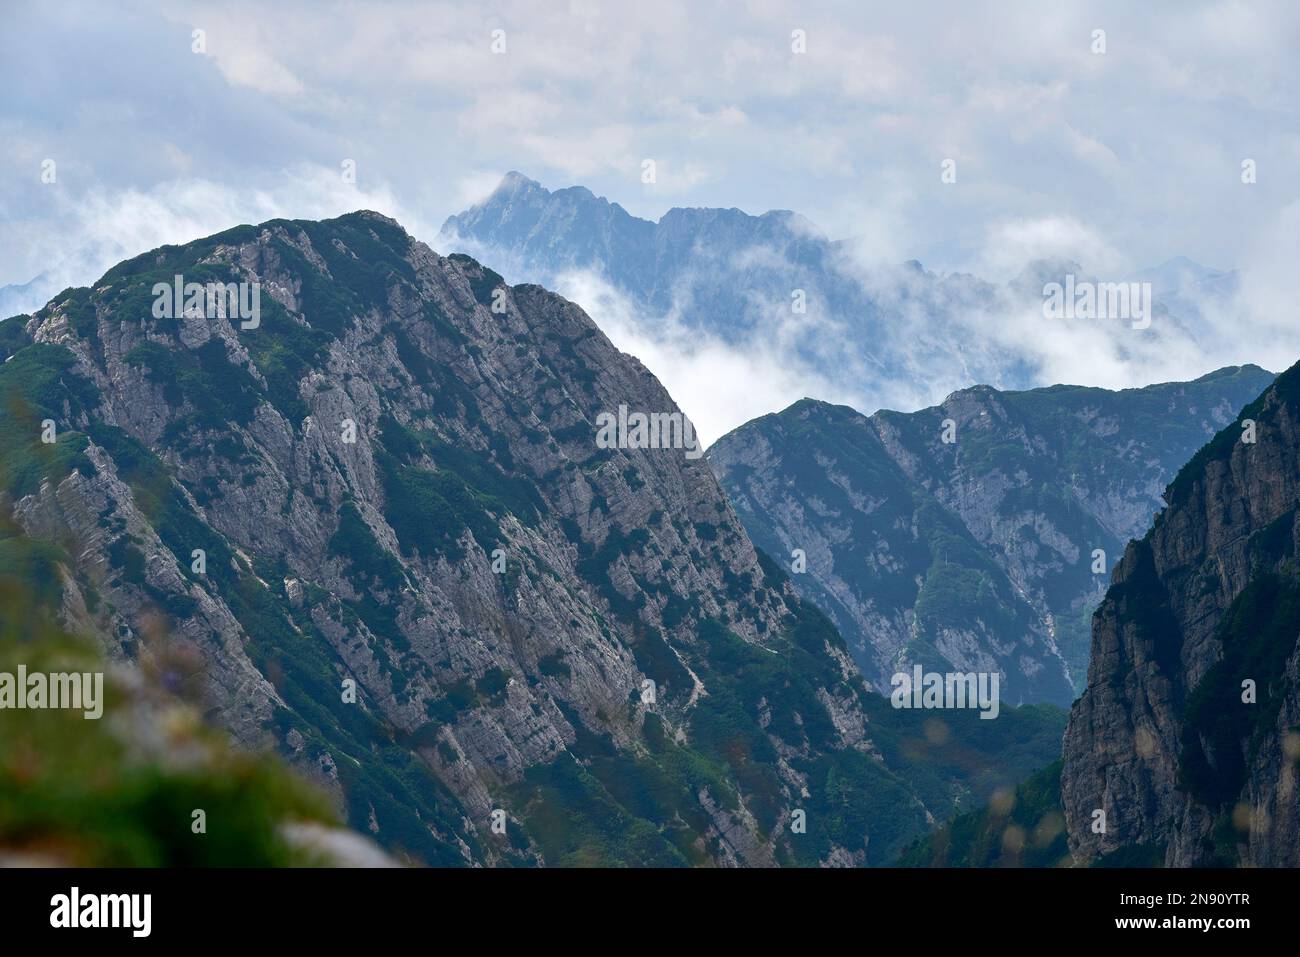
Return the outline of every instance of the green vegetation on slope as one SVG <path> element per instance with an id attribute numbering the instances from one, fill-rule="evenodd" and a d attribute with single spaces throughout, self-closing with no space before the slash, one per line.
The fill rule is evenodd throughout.
<path id="1" fill-rule="evenodd" d="M 389 846 L 431 864 L 463 865 L 459 845 L 430 831 L 431 823 L 444 835 L 460 831 L 463 811 L 455 799 L 409 750 L 396 744 L 398 733 L 367 710 L 340 702 L 340 676 L 347 671 L 306 613 L 297 622 L 288 615 L 286 605 L 235 554 L 228 542 L 193 511 L 167 467 L 153 452 L 120 430 L 92 420 L 90 438 L 112 456 L 119 476 L 130 487 L 134 500 L 185 573 L 189 570 L 193 548 L 206 551 L 208 573 L 201 585 L 223 599 L 250 639 L 247 650 L 260 671 L 271 676 L 290 708 L 278 712 L 275 720 L 282 734 L 293 728 L 303 735 L 307 753 L 314 758 L 328 752 L 337 768 L 347 803 L 347 822 L 358 830 L 368 830 L 373 814 Z M 46 414 L 61 419 L 65 407 L 79 413 L 98 404 L 92 385 L 72 371 L 73 357 L 64 347 L 36 344 L 23 347 L 11 362 L 0 365 L 0 393 L 12 414 L 0 419 L 0 488 L 19 495 L 35 491 L 42 479 L 58 482 L 78 466 L 88 477 L 95 472 L 82 453 L 88 436 L 68 430 L 59 435 L 77 454 L 40 443 L 40 420 Z M 0 544 L 0 567 L 52 589 L 60 579 L 53 571 L 57 555 L 41 547 L 29 549 L 27 539 L 8 539 Z M 123 539 L 110 555 L 120 573 L 140 555 L 135 547 Z M 231 778 L 257 793 L 258 764 L 250 763 L 246 772 L 231 764 Z M 137 864 L 145 858 L 120 858 L 120 848 L 109 848 L 103 860 Z M 188 611 L 168 606 L 161 596 L 154 595 L 162 612 Z M 128 580 L 150 593 L 140 574 Z M 11 616 L 26 606 L 16 603 L 8 609 Z M 227 799 L 214 792 L 211 807 Z M 124 806 L 117 810 L 128 817 L 137 812 Z M 105 743 L 102 753 L 106 759 L 115 752 Z M 36 624 L 49 625 L 47 609 Z M 461 836 L 474 849 L 472 836 Z"/>
<path id="2" fill-rule="evenodd" d="M 104 714 L 97 720 L 87 720 L 80 709 L 0 709 L 0 853 L 28 854 L 78 866 L 278 866 L 311 863 L 286 843 L 278 830 L 283 823 L 298 821 L 334 822 L 334 814 L 326 798 L 287 771 L 275 758 L 235 752 L 187 706 L 165 700 L 157 690 L 119 685 L 111 672 L 104 678 Z M 0 529 L 0 671 L 12 675 L 23 665 L 29 672 L 103 673 L 106 666 L 93 642 L 70 636 L 56 624 L 63 571 L 72 564 L 59 548 L 30 541 L 7 521 Z M 150 750 L 142 727 L 133 735 L 130 726 L 145 719 L 135 712 L 141 696 L 157 696 L 153 719 L 166 722 L 166 748 L 188 754 L 183 761 Z M 205 811 L 207 833 L 194 834 L 192 812 Z"/>
<path id="3" fill-rule="evenodd" d="M 1204 805 L 1217 809 L 1237 799 L 1246 783 L 1248 769 L 1265 737 L 1273 731 L 1286 692 L 1285 665 L 1297 646 L 1297 623 L 1300 619 L 1300 579 L 1294 569 L 1287 574 L 1263 573 L 1254 578 L 1225 612 L 1217 634 L 1223 645 L 1223 656 L 1208 672 L 1189 697 L 1184 717 L 1182 747 L 1179 763 L 1180 785 Z M 1254 682 L 1255 699 L 1244 701 L 1243 682 Z M 1287 515 L 1288 528 L 1295 515 Z"/>
<path id="4" fill-rule="evenodd" d="M 1029 777 L 1013 789 L 1003 788 L 994 794 L 988 806 L 953 818 L 933 834 L 912 843 L 899 858 L 899 865 L 909 867 L 1057 867 L 1071 865 L 1061 801 L 1060 784 L 1062 764 L 1059 760 Z"/>

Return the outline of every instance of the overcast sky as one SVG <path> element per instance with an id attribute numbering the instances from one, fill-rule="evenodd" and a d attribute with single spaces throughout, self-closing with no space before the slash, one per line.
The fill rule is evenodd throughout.
<path id="1" fill-rule="evenodd" d="M 676 204 L 798 209 L 835 237 L 857 236 L 877 256 L 1005 278 L 1031 255 L 1070 255 L 1095 272 L 1125 272 L 1181 254 L 1218 268 L 1239 266 L 1249 241 L 1294 218 L 1299 154 L 1300 5 L 1292 3 L 773 3 L 618 2 L 331 5 L 326 3 L 44 3 L 4 0 L 0 50 L 0 284 L 20 282 L 90 248 L 105 264 L 161 242 L 189 239 L 236 223 L 278 215 L 316 217 L 368 205 L 393 214 L 420 238 L 432 239 L 443 218 L 485 193 L 507 169 L 518 169 L 553 188 L 580 183 L 650 219 Z M 644 159 L 657 162 L 657 183 L 640 182 Z M 1257 162 L 1257 183 L 1240 182 L 1244 159 Z M 355 160 L 357 184 L 343 183 L 340 163 Z M 956 162 L 956 183 L 940 182 L 944 159 Z M 55 183 L 41 182 L 45 159 L 55 160 Z M 805 31 L 806 53 L 791 50 L 794 30 Z M 492 52 L 493 30 L 504 30 L 505 53 Z M 1094 53 L 1094 30 L 1105 30 L 1105 53 Z M 203 30 L 204 53 L 193 52 L 195 28 Z"/>

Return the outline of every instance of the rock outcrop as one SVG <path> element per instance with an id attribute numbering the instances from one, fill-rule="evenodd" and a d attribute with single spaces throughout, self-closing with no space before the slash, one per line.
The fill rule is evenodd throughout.
<path id="1" fill-rule="evenodd" d="M 1300 537 L 1300 368 L 1291 368 L 1187 464 L 1167 490 L 1168 506 L 1142 540 L 1131 543 L 1095 616 L 1087 690 L 1074 707 L 1065 739 L 1062 796 L 1072 851 L 1077 859 L 1140 860 L 1175 866 L 1213 865 L 1294 866 L 1300 862 L 1300 819 L 1296 780 L 1300 748 L 1300 585 L 1294 561 Z"/>

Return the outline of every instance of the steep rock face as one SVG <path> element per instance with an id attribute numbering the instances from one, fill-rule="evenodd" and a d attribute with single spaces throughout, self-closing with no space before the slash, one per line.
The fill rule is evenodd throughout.
<path id="1" fill-rule="evenodd" d="M 1052 741 L 1053 717 L 1017 716 L 980 740 L 986 763 L 972 768 L 967 726 L 955 720 L 948 749 L 907 744 L 922 731 L 865 689 L 837 633 L 754 548 L 705 464 L 680 448 L 600 448 L 597 416 L 619 410 L 676 415 L 674 402 L 636 359 L 620 354 L 578 308 L 536 286 L 512 286 L 468 257 L 441 258 L 380 215 L 360 212 L 324 223 L 279 220 L 144 254 L 113 269 L 91 289 L 66 290 L 37 314 L 0 323 L 0 391 L 13 414 L 0 432 L 4 509 L 25 536 L 60 549 L 60 615 L 71 628 L 101 637 L 113 655 L 167 672 L 248 745 L 275 744 L 334 792 L 352 826 L 425 863 L 880 863 L 955 804 L 996 784 L 990 752 L 1009 734 L 1031 766 Z M 158 318 L 155 284 L 187 281 L 258 284 L 261 314 L 255 323 L 221 310 Z M 789 827 L 796 809 L 806 814 L 806 831 Z"/>
<path id="2" fill-rule="evenodd" d="M 1181 463 L 1271 381 L 1271 374 L 1255 367 L 1228 368 L 1189 383 L 1171 383 L 1120 392 L 1063 386 L 1012 394 L 981 386 L 955 393 L 940 406 L 914 413 L 881 412 L 868 418 L 850 409 L 806 400 L 735 430 L 709 448 L 709 460 L 756 544 L 786 562 L 797 548 L 806 555 L 806 573 L 792 576 L 797 587 L 832 616 L 867 677 L 884 691 L 892 674 L 915 663 L 946 669 L 1002 672 L 1006 700 L 1069 703 L 1082 685 L 1087 663 L 1087 623 L 1114 560 L 1130 537 L 1140 533 L 1160 505 L 1159 493 Z"/>
<path id="3" fill-rule="evenodd" d="M 1087 689 L 1074 707 L 1065 741 L 1062 792 L 1071 848 L 1077 858 L 1136 854 L 1174 866 L 1213 864 L 1271 866 L 1300 864 L 1300 823 L 1297 819 L 1296 763 L 1300 756 L 1300 663 L 1296 626 L 1300 595 L 1294 559 L 1300 536 L 1300 369 L 1292 368 L 1184 467 L 1167 492 L 1168 506 L 1144 538 L 1130 544 L 1093 622 L 1093 649 Z"/>

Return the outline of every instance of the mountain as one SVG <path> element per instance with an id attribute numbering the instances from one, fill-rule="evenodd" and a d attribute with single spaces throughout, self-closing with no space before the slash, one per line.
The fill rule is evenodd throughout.
<path id="1" fill-rule="evenodd" d="M 1300 585 L 1294 558 L 1300 537 L 1300 367 L 1291 367 L 1180 471 L 1166 492 L 1167 506 L 1141 540 L 1130 543 L 1094 618 L 1087 690 L 1074 706 L 1065 740 L 1061 790 L 1071 849 L 1079 860 L 1116 857 L 1182 866 L 1294 866 L 1300 862 L 1300 822 L 1295 793 L 1300 744 L 1300 651 L 1297 647 Z"/>
<path id="2" fill-rule="evenodd" d="M 59 288 L 54 279 L 45 272 L 25 283 L 0 286 L 0 317 L 4 317 L 38 308 L 48 300 Z"/>
<path id="3" fill-rule="evenodd" d="M 942 715 L 898 711 L 864 686 L 837 631 L 751 542 L 696 446 L 601 441 L 602 417 L 641 412 L 669 421 L 680 412 L 660 384 L 636 359 L 618 352 L 581 309 L 536 285 L 513 285 L 467 256 L 440 257 L 383 216 L 365 211 L 322 222 L 277 220 L 142 254 L 113 268 L 91 287 L 65 290 L 34 314 L 0 322 L 0 506 L 13 540 L 35 545 L 39 560 L 15 571 L 61 628 L 102 644 L 112 660 L 162 676 L 249 749 L 275 749 L 329 792 L 346 823 L 409 860 L 430 864 L 884 864 L 933 824 L 1053 759 L 1065 717 L 1055 708 L 1004 709 L 996 722 L 967 711 Z M 233 284 L 236 302 L 187 301 L 186 283 Z"/>
<path id="4" fill-rule="evenodd" d="M 746 284 L 752 296 L 768 289 L 779 303 L 789 303 L 791 289 L 806 284 L 786 278 L 830 273 L 837 246 L 818 233 L 812 224 L 790 211 L 773 211 L 755 217 L 736 209 L 671 208 L 656 224 L 630 215 L 622 207 L 577 186 L 552 192 L 518 172 L 510 172 L 484 202 L 446 220 L 437 241 L 441 248 L 463 245 L 470 251 L 491 249 L 509 269 L 552 279 L 569 270 L 595 270 L 633 297 L 640 309 L 653 316 L 668 312 L 685 292 L 694 307 L 686 321 L 725 330 L 749 324 L 756 318 L 729 282 L 739 268 L 762 285 Z M 768 253 L 752 270 L 738 260 L 747 251 Z M 838 281 L 843 293 L 850 292 L 847 277 Z"/>
<path id="5" fill-rule="evenodd" d="M 778 210 L 754 216 L 737 209 L 671 208 L 656 223 L 635 217 L 618 205 L 579 186 L 552 191 L 513 171 L 486 199 L 445 221 L 435 246 L 490 259 L 515 281 L 539 282 L 581 298 L 603 325 L 629 311 L 635 318 L 630 336 L 656 342 L 671 355 L 706 357 L 727 349 L 753 362 L 770 378 L 776 370 L 808 392 L 864 409 L 923 408 L 976 381 L 1001 389 L 1030 389 L 1057 381 L 1063 368 L 1127 370 L 1131 376 L 1188 365 L 1181 357 L 1205 354 L 1226 325 L 1207 321 L 1207 314 L 1228 315 L 1236 274 L 1217 273 L 1180 258 L 1129 280 L 1151 282 L 1150 315 L 1137 315 L 1137 300 L 1102 317 L 1045 317 L 1045 286 L 1049 283 L 1096 283 L 1102 280 L 1067 259 L 1035 260 L 1008 283 L 993 283 L 966 273 L 933 273 L 917 262 L 883 263 L 854 241 L 831 239 L 798 213 Z M 662 376 L 678 376 L 663 358 Z"/>
<path id="6" fill-rule="evenodd" d="M 628 300 L 643 333 L 668 337 L 686 334 L 697 347 L 713 339 L 758 354 L 778 349 L 782 362 L 827 391 L 857 396 L 866 385 L 907 384 L 883 395 L 898 404 L 929 393 L 914 386 L 932 379 L 936 369 L 952 370 L 962 384 L 976 378 L 1014 385 L 1028 380 L 1015 355 L 982 339 L 980 350 L 956 346 L 955 316 L 971 317 L 997 297 L 998 289 L 969 275 L 935 276 L 914 262 L 864 269 L 850 244 L 829 239 L 804 217 L 783 209 L 754 216 L 737 209 L 671 208 L 655 223 L 632 216 L 620 206 L 579 186 L 553 191 L 516 172 L 510 172 L 489 198 L 446 220 L 435 245 L 489 258 L 512 276 L 565 289 L 573 273 L 592 273 Z"/>
<path id="7" fill-rule="evenodd" d="M 998 671 L 1005 701 L 1070 703 L 1081 688 L 1088 661 L 1088 623 L 1113 564 L 1130 538 L 1142 533 L 1162 503 L 1160 493 L 1181 464 L 1273 379 L 1257 366 L 1225 368 L 1194 381 L 1118 391 L 1066 386 L 1011 393 L 980 386 L 953 393 L 939 406 L 913 413 L 880 412 L 868 417 L 846 407 L 806 400 L 737 428 L 709 448 L 708 459 L 755 544 L 793 569 L 794 549 L 803 550 L 807 570 L 791 577 L 802 594 L 831 615 L 868 680 L 885 692 L 894 674 L 918 664 L 941 671 Z"/>

